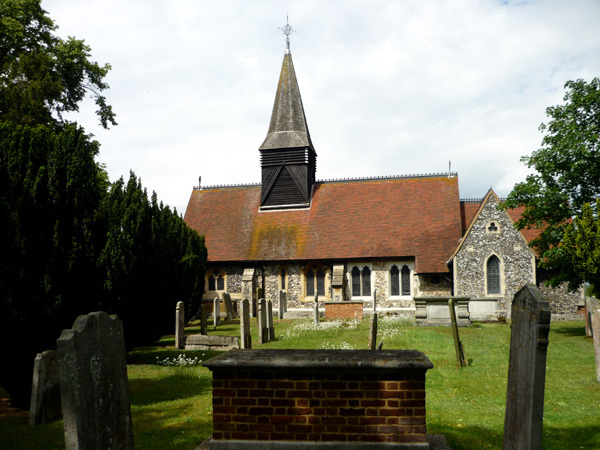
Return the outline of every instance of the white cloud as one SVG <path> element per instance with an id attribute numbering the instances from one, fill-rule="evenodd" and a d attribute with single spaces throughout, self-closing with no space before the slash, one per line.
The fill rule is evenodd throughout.
<path id="1" fill-rule="evenodd" d="M 259 148 L 266 134 L 285 44 L 280 30 L 287 12 L 294 29 L 291 47 L 311 134 L 318 154 L 318 178 L 441 172 L 448 170 L 448 159 L 459 174 L 462 197 L 482 196 L 491 185 L 503 197 L 528 171 L 518 159 L 538 148 L 542 137 L 537 128 L 545 119 L 545 107 L 562 102 L 564 83 L 570 79 L 589 79 L 600 74 L 600 33 L 597 26 L 600 4 L 595 0 L 510 2 L 486 0 L 425 1 L 277 1 L 273 0 L 216 2 L 139 0 L 45 0 L 43 6 L 60 27 L 59 33 L 87 40 L 96 61 L 112 63 L 107 97 L 117 113 L 119 126 L 106 132 L 95 125 L 92 105 L 85 105 L 77 118 L 102 144 L 100 156 L 113 179 L 133 169 L 149 190 L 156 190 L 160 199 L 183 212 L 200 174 L 204 185 L 255 182 L 260 181 Z"/>

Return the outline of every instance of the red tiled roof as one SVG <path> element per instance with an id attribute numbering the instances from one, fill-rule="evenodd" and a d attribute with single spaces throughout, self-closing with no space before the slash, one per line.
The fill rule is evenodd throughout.
<path id="1" fill-rule="evenodd" d="M 448 272 L 446 262 L 458 243 L 462 230 L 457 177 L 433 176 L 427 177 L 347 181 L 319 182 L 315 184 L 311 208 L 300 210 L 259 211 L 260 186 L 193 190 L 185 215 L 187 224 L 205 236 L 209 261 L 270 261 L 415 257 L 416 271 L 422 273 Z"/>
<path id="2" fill-rule="evenodd" d="M 528 243 L 539 236 L 542 230 L 534 229 L 528 229 L 519 230 Z M 513 222 L 517 222 L 520 218 L 522 214 L 525 209 L 524 205 L 523 207 L 513 208 L 515 209 L 509 209 L 506 211 Z"/>
<path id="3" fill-rule="evenodd" d="M 481 202 L 471 201 L 461 201 L 460 204 L 461 209 L 462 231 L 463 235 L 465 233 L 474 219 L 481 205 Z"/>

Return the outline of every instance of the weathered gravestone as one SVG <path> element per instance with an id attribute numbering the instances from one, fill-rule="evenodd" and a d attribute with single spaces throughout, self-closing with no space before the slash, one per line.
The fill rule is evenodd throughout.
<path id="1" fill-rule="evenodd" d="M 240 329 L 240 349 L 251 349 L 250 319 L 250 303 L 248 299 L 243 299 L 241 303 Z"/>
<path id="2" fill-rule="evenodd" d="M 263 298 L 261 298 L 258 303 L 258 312 L 257 316 L 258 326 L 259 340 L 259 344 L 263 344 L 269 341 L 269 331 L 267 321 L 267 309 L 266 300 Z"/>
<path id="3" fill-rule="evenodd" d="M 511 315 L 512 321 L 509 363 L 503 445 L 503 449 L 537 449 L 541 448 L 546 361 L 551 314 L 548 303 L 542 299 L 541 291 L 533 285 L 526 285 L 515 294 L 512 304 Z"/>
<path id="4" fill-rule="evenodd" d="M 376 349 L 376 345 L 378 328 L 378 313 L 374 312 L 372 317 L 370 330 L 369 337 L 369 348 L 370 350 L 374 350 Z"/>
<path id="5" fill-rule="evenodd" d="M 598 308 L 600 308 L 600 302 L 597 298 L 593 297 L 585 296 L 585 300 L 586 320 L 585 319 L 586 327 L 586 337 L 593 337 L 593 333 L 592 324 L 591 320 L 593 311 Z"/>
<path id="6" fill-rule="evenodd" d="M 201 328 L 200 333 L 203 335 L 207 335 L 207 319 L 208 313 L 206 309 L 201 302 L 200 313 Z"/>
<path id="7" fill-rule="evenodd" d="M 53 421 L 61 417 L 61 402 L 57 352 L 53 350 L 47 350 L 36 355 L 34 363 L 30 409 L 30 425 L 36 425 Z"/>
<path id="8" fill-rule="evenodd" d="M 287 310 L 287 296 L 285 291 L 280 289 L 279 294 L 279 320 L 283 319 Z"/>
<path id="9" fill-rule="evenodd" d="M 215 297 L 213 301 L 213 320 L 214 330 L 216 330 L 218 325 L 220 321 L 220 301 L 218 297 Z"/>
<path id="10" fill-rule="evenodd" d="M 122 324 L 117 316 L 110 316 L 104 312 L 94 312 L 76 319 L 72 329 L 64 330 L 57 342 L 60 380 L 65 436 L 65 448 L 70 449 L 134 449 L 123 330 Z"/>
<path id="11" fill-rule="evenodd" d="M 268 340 L 270 341 L 275 339 L 274 321 L 273 318 L 273 304 L 271 300 L 267 300 L 267 328 L 269 337 Z"/>
<path id="12" fill-rule="evenodd" d="M 185 346 L 185 311 L 184 304 L 182 301 L 178 301 L 176 308 L 176 316 L 175 339 L 175 348 L 179 349 L 183 349 Z"/>
<path id="13" fill-rule="evenodd" d="M 596 309 L 592 312 L 591 319 L 593 331 L 593 340 L 595 355 L 595 360 L 597 381 L 600 382 L 600 309 Z"/>
<path id="14" fill-rule="evenodd" d="M 314 302 L 314 323 L 315 325 L 319 324 L 319 312 L 318 295 L 319 294 L 315 293 Z"/>
<path id="15" fill-rule="evenodd" d="M 225 320 L 230 320 L 235 318 L 236 316 L 234 308 L 232 303 L 230 294 L 228 292 L 224 292 L 222 295 L 223 302 L 225 306 L 226 314 Z"/>

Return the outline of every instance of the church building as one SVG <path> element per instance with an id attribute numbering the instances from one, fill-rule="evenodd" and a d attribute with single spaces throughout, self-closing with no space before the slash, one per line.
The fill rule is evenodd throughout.
<path id="1" fill-rule="evenodd" d="M 417 299 L 455 296 L 469 298 L 469 310 L 480 319 L 493 319 L 506 312 L 513 295 L 524 283 L 536 283 L 536 257 L 527 244 L 536 235 L 520 233 L 513 225 L 520 212 L 498 210 L 499 198 L 491 189 L 482 201 L 460 201 L 457 173 L 392 176 L 355 179 L 317 180 L 317 152 L 310 135 L 288 42 L 282 65 L 268 132 L 259 150 L 262 175 L 260 185 L 199 186 L 193 189 L 185 215 L 186 223 L 205 237 L 208 259 L 204 298 L 209 300 L 227 291 L 233 299 L 256 297 L 256 287 L 262 288 L 262 295 L 278 306 L 279 290 L 286 291 L 289 310 L 305 311 L 312 307 L 315 297 L 324 302 L 364 302 L 366 310 L 376 292 L 378 307 L 399 314 L 415 315 Z M 252 289 L 244 291 L 244 282 L 251 282 Z"/>

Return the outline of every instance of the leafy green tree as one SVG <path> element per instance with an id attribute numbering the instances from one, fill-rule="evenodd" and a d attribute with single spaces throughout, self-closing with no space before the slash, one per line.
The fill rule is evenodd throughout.
<path id="1" fill-rule="evenodd" d="M 159 204 L 155 192 L 150 200 L 140 181 L 132 171 L 126 185 L 122 178 L 112 185 L 102 207 L 107 226 L 107 240 L 99 258 L 99 266 L 103 275 L 105 295 L 102 300 L 102 309 L 112 313 L 117 313 L 123 321 L 127 347 L 151 343 L 163 335 L 173 331 L 173 312 L 178 301 L 184 301 L 189 312 L 196 306 L 203 290 L 202 284 L 206 261 L 206 251 L 203 238 L 187 226 L 181 217 L 169 208 Z"/>
<path id="2" fill-rule="evenodd" d="M 548 123 L 539 126 L 544 135 L 541 148 L 521 160 L 534 172 L 515 186 L 504 204 L 506 208 L 525 206 L 522 216 L 516 224 L 518 229 L 530 228 L 540 230 L 540 234 L 531 244 L 541 257 L 541 267 L 552 271 L 551 285 L 555 286 L 564 281 L 568 281 L 571 288 L 576 288 L 585 280 L 565 255 L 562 243 L 571 220 L 576 216 L 581 216 L 584 203 L 594 203 L 600 194 L 600 78 L 595 78 L 589 83 L 583 80 L 569 81 L 565 84 L 564 104 L 547 108 Z"/>
<path id="3" fill-rule="evenodd" d="M 594 295 L 598 295 L 598 290 L 600 283 L 600 199 L 597 199 L 594 205 L 587 203 L 584 204 L 581 216 L 576 218 L 566 228 L 565 235 L 560 247 L 561 251 L 565 258 L 573 268 L 574 272 L 584 281 L 591 284 L 593 288 Z"/>
<path id="4" fill-rule="evenodd" d="M 0 120 L 21 124 L 51 124 L 62 121 L 62 113 L 78 110 L 79 104 L 89 92 L 93 96 L 98 107 L 97 113 L 102 125 L 106 128 L 111 124 L 116 126 L 115 115 L 102 93 L 108 86 L 104 79 L 110 69 L 110 65 L 101 66 L 97 63 L 90 61 L 90 49 L 83 41 L 70 37 L 64 41 L 53 33 L 58 28 L 42 8 L 39 0 L 1 0 L 0 5 Z"/>
<path id="5" fill-rule="evenodd" d="M 102 227 L 97 212 L 107 186 L 106 173 L 93 161 L 99 146 L 75 125 L 65 125 L 59 133 L 45 125 L 31 126 L 16 126 L 0 121 L 0 228 L 3 233 L 0 246 L 0 339 L 5 343 L 4 350 L 5 363 L 0 370 L 0 383 L 10 392 L 17 403 L 27 403 L 30 392 L 33 362 L 36 352 L 56 348 L 56 340 L 63 328 L 71 328 L 74 318 L 97 308 L 101 283 L 97 273 L 95 257 L 104 237 L 97 231 Z"/>

